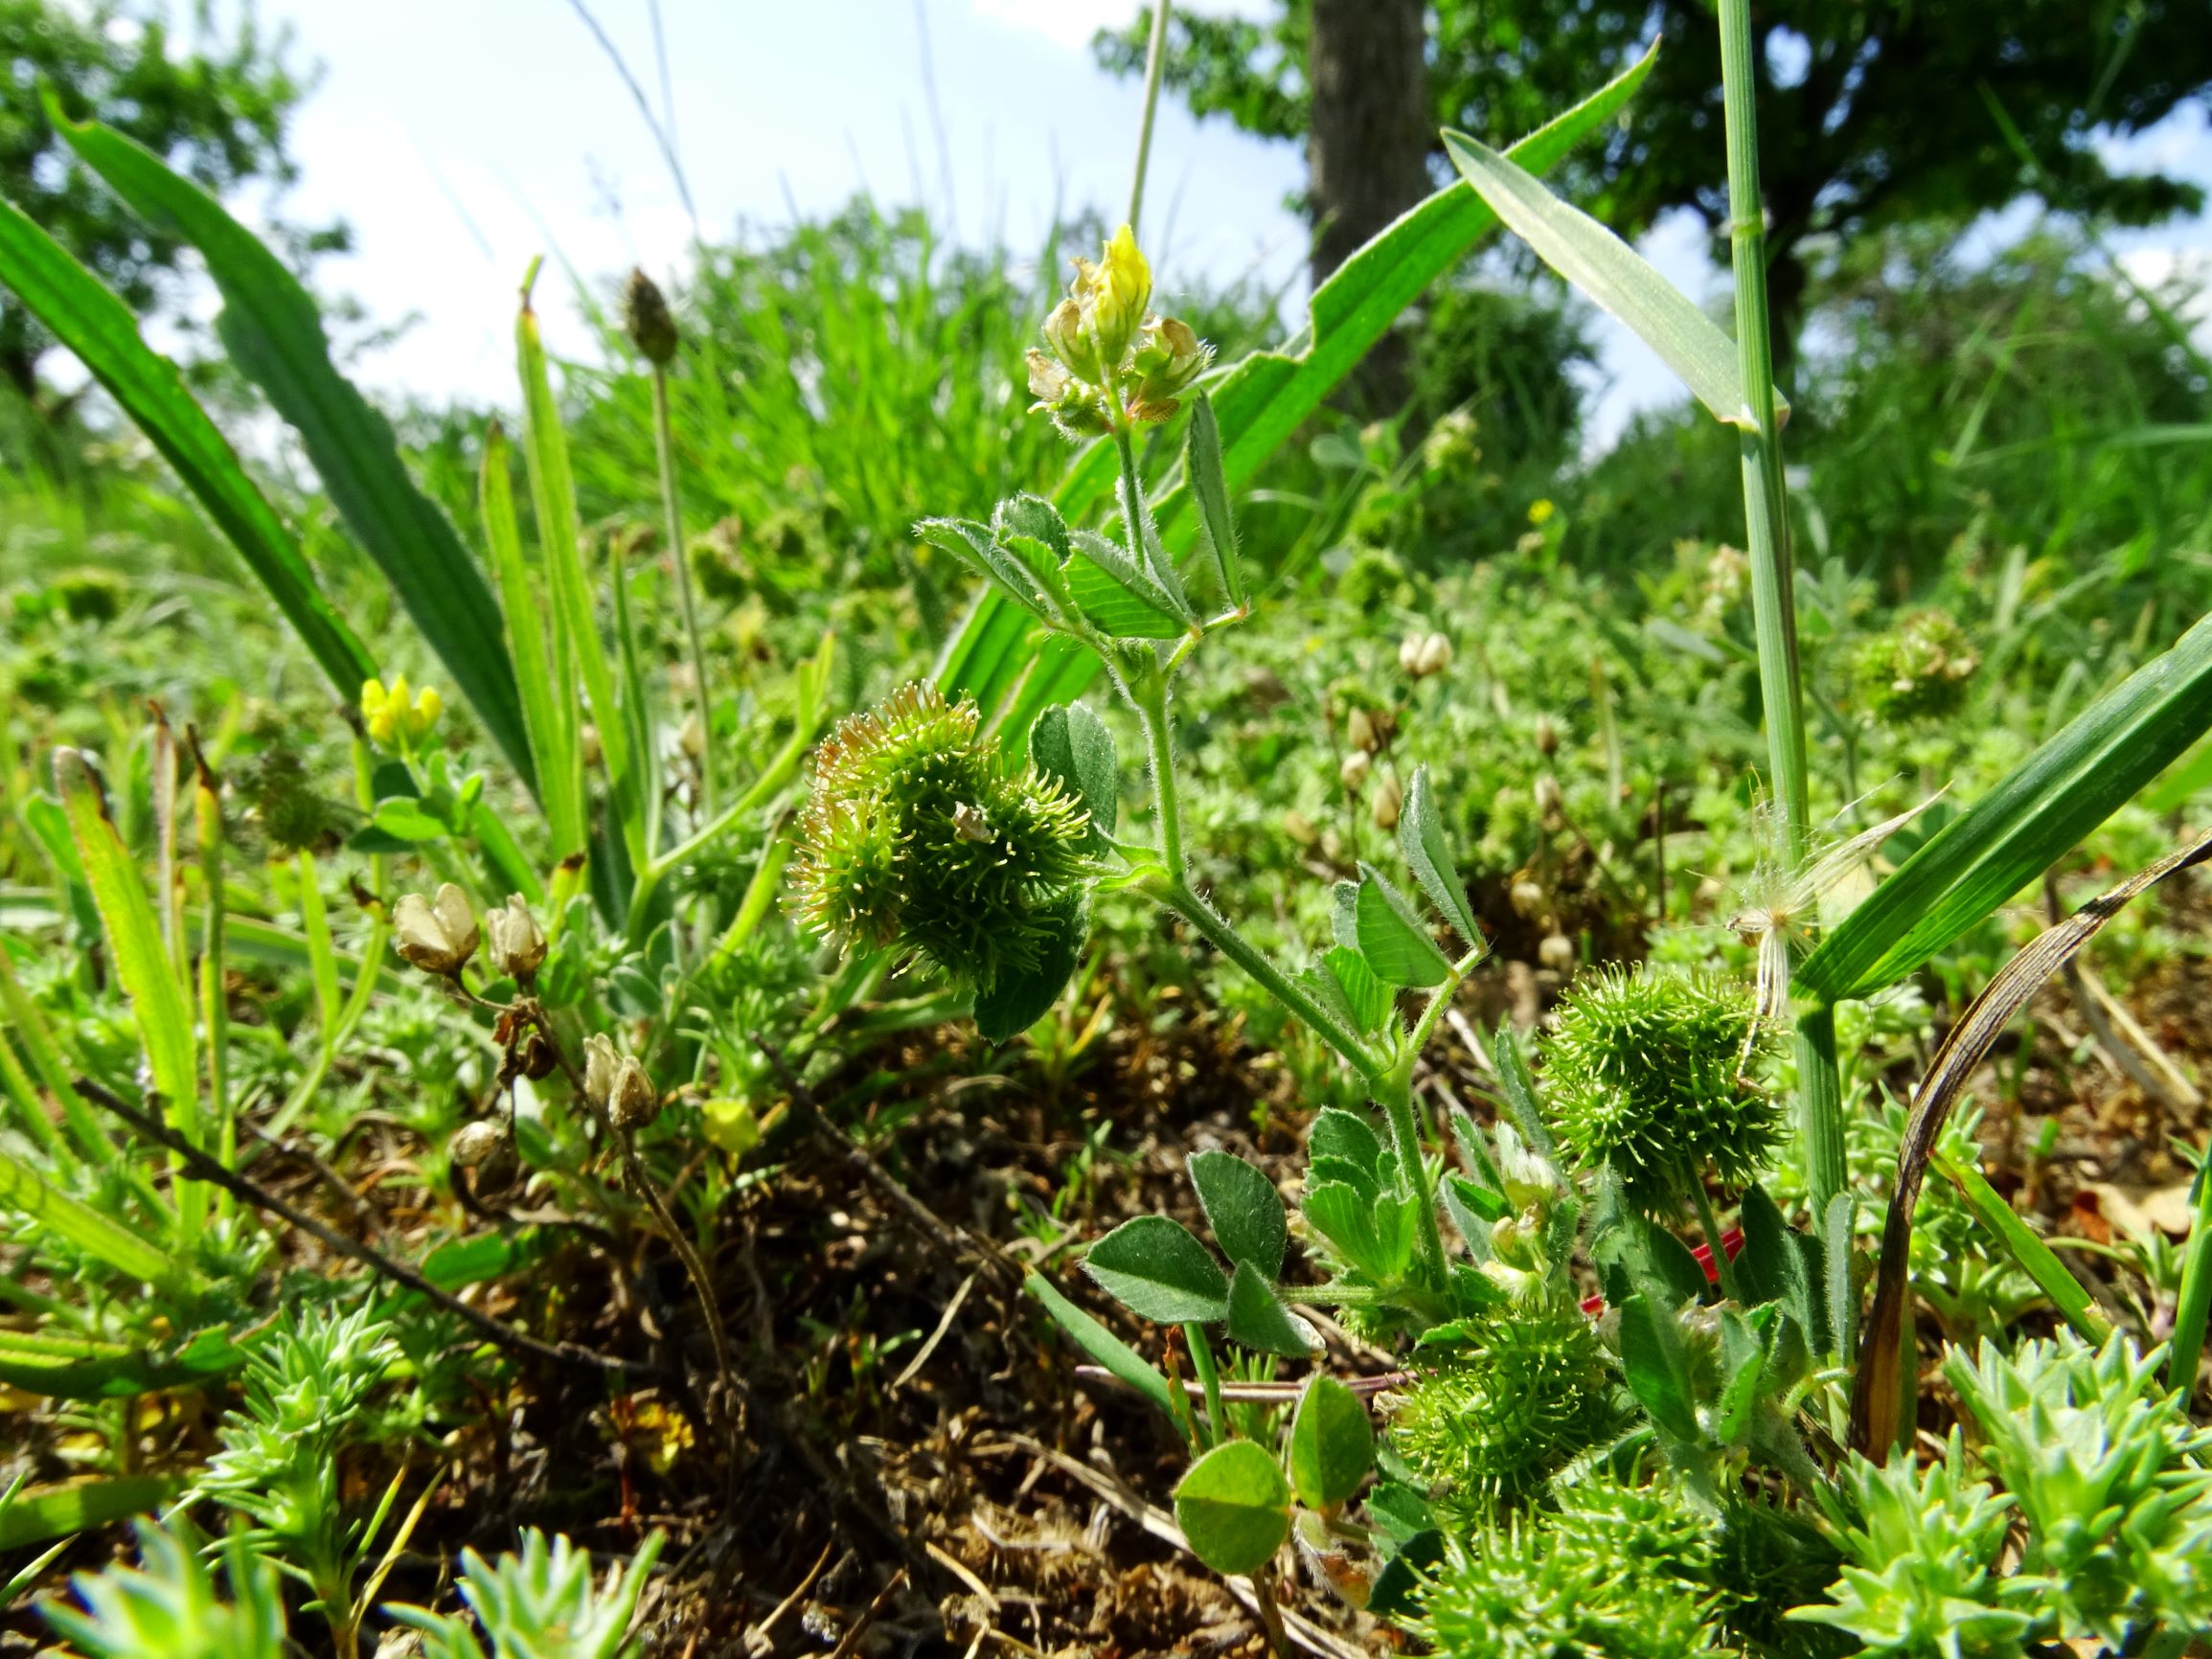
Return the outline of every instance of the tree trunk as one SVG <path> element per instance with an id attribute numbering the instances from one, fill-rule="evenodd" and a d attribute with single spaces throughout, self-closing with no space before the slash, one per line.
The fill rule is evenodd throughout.
<path id="1" fill-rule="evenodd" d="M 1427 88 L 1424 0 L 1311 0 L 1309 80 L 1312 98 L 1309 149 L 1310 195 L 1314 233 L 1311 270 L 1315 288 L 1368 239 L 1421 200 L 1431 188 L 1427 163 L 1432 117 Z M 1404 341 L 1394 333 L 1381 340 L 1357 374 L 1359 396 L 1374 413 L 1394 412 L 1406 396 L 1407 353 Z"/>

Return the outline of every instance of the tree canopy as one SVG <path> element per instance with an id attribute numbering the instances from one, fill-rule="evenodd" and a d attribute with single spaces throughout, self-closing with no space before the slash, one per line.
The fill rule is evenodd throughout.
<path id="1" fill-rule="evenodd" d="M 1932 216 L 1962 218 L 2041 189 L 2059 206 L 2139 223 L 2201 206 L 2202 192 L 2173 176 L 2114 173 L 2097 147 L 2100 135 L 2139 131 L 2212 85 L 2212 30 L 2199 0 L 1755 0 L 1762 177 L 1779 331 L 1791 336 L 1801 316 L 1809 239 Z M 1578 153 L 1554 183 L 1630 237 L 1674 208 L 1694 209 L 1717 237 L 1727 228 L 1719 37 L 1709 0 L 1434 0 L 1426 13 L 1431 127 L 1456 126 L 1499 146 L 1522 135 L 1619 70 L 1657 34 L 1665 40 L 1656 68 L 1619 130 Z M 1165 80 L 1199 116 L 1219 114 L 1266 138 L 1303 140 L 1311 125 L 1311 0 L 1282 0 L 1266 19 L 1174 14 Z M 1141 30 L 1096 38 L 1099 61 L 1119 73 L 1142 69 Z"/>
<path id="2" fill-rule="evenodd" d="M 295 177 L 285 142 L 290 120 L 311 81 L 288 64 L 288 31 L 264 32 L 249 10 L 228 33 L 217 29 L 203 3 L 187 38 L 179 38 L 160 11 L 141 0 L 100 0 L 86 8 L 51 0 L 0 0 L 0 194 L 11 200 L 142 314 L 159 305 L 183 246 L 178 238 L 135 216 L 80 165 L 45 117 L 41 90 L 51 88 L 70 116 L 98 115 L 213 192 L 223 193 L 254 179 L 285 186 Z M 0 290 L 0 375 L 27 398 L 35 393 L 37 361 L 51 343 L 16 301 Z M 287 233 L 290 248 L 302 255 L 345 245 L 342 229 Z"/>

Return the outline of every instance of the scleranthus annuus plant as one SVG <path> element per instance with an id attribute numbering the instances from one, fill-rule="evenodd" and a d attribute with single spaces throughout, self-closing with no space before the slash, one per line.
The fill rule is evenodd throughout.
<path id="1" fill-rule="evenodd" d="M 987 989 L 1009 972 L 1032 972 L 1070 931 L 1083 890 L 1090 819 L 1082 803 L 1032 764 L 1006 765 L 994 740 L 980 736 L 973 703 L 949 704 L 934 687 L 918 683 L 903 687 L 876 710 L 845 718 L 818 750 L 813 788 L 800 827 L 802 852 L 796 878 L 799 910 L 810 928 L 845 948 L 906 948 L 926 959 L 965 989 Z"/>

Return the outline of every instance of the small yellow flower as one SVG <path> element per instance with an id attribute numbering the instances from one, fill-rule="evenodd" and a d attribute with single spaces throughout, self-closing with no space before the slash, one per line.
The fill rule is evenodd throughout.
<path id="1" fill-rule="evenodd" d="M 413 693 L 404 674 L 397 675 L 388 688 L 378 679 L 372 678 L 363 682 L 358 707 L 369 738 L 380 746 L 391 747 L 399 740 L 412 741 L 423 736 L 443 714 L 443 698 L 435 688 L 427 687 Z"/>
<path id="2" fill-rule="evenodd" d="M 1131 227 L 1124 223 L 1105 246 L 1103 262 L 1092 277 L 1092 317 L 1103 357 L 1107 364 L 1119 365 L 1141 323 L 1151 296 L 1152 281 L 1149 263 L 1136 243 Z"/>
<path id="3" fill-rule="evenodd" d="M 1556 511 L 1555 504 L 1548 498 L 1539 498 L 1530 505 L 1527 515 L 1530 524 L 1539 527 L 1545 525 L 1554 515 Z"/>

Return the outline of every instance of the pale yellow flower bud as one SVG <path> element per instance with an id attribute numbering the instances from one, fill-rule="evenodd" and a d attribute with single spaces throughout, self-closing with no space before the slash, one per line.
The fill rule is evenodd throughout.
<path id="1" fill-rule="evenodd" d="M 1078 379 L 1094 384 L 1104 378 L 1098 354 L 1085 327 L 1084 308 L 1074 297 L 1062 301 L 1046 318 L 1042 330 L 1048 345 L 1066 370 Z M 1078 261 L 1079 267 L 1087 269 L 1087 262 Z M 1079 285 L 1084 280 L 1079 275 Z"/>
<path id="2" fill-rule="evenodd" d="M 1453 657 L 1453 648 L 1448 639 L 1441 633 L 1431 633 L 1424 640 L 1416 664 L 1416 677 L 1426 677 L 1442 673 L 1450 667 Z"/>
<path id="3" fill-rule="evenodd" d="M 510 895 L 504 907 L 489 912 L 486 919 L 491 961 L 501 972 L 524 984 L 531 980 L 549 953 L 546 938 L 520 895 Z"/>
<path id="4" fill-rule="evenodd" d="M 1110 368 L 1119 366 L 1129 348 L 1147 309 L 1152 292 L 1150 265 L 1138 247 L 1129 225 L 1123 224 L 1106 245 L 1103 262 L 1096 270 L 1091 296 L 1091 320 L 1103 362 Z"/>
<path id="5" fill-rule="evenodd" d="M 393 917 L 397 949 L 403 959 L 421 970 L 444 977 L 454 977 L 473 955 L 481 942 L 477 922 L 463 892 L 450 882 L 440 886 L 434 900 L 426 900 L 419 894 L 402 895 L 395 907 Z"/>
<path id="6" fill-rule="evenodd" d="M 1347 741 L 1356 749 L 1372 753 L 1380 747 L 1380 738 L 1377 723 L 1368 711 L 1362 708 L 1354 708 L 1347 716 L 1346 729 Z"/>
<path id="7" fill-rule="evenodd" d="M 1340 766 L 1339 777 L 1344 788 L 1356 793 L 1364 785 L 1372 766 L 1372 759 L 1365 750 L 1356 748 L 1345 755 Z"/>
<path id="8" fill-rule="evenodd" d="M 1137 338 L 1131 366 L 1139 380 L 1130 398 L 1130 415 L 1140 420 L 1162 420 L 1174 413 L 1178 406 L 1178 396 L 1208 364 L 1213 352 L 1183 321 L 1174 318 L 1147 317 Z"/>
<path id="9" fill-rule="evenodd" d="M 1546 936 L 1539 944 L 1539 959 L 1542 966 L 1562 973 L 1572 970 L 1578 955 L 1574 942 L 1564 934 L 1555 932 Z"/>

